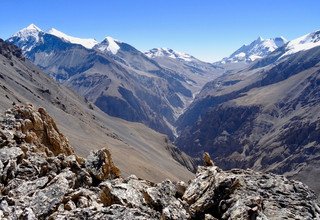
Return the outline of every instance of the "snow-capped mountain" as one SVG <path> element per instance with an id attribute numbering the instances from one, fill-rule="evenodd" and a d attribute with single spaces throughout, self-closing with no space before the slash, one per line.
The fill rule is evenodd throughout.
<path id="1" fill-rule="evenodd" d="M 13 37 L 19 37 L 23 39 L 23 38 L 27 38 L 31 36 L 34 36 L 32 37 L 36 38 L 38 37 L 38 33 L 42 31 L 42 30 L 35 25 L 34 24 L 31 24 L 27 27 L 22 29 L 13 35 Z"/>
<path id="2" fill-rule="evenodd" d="M 300 51 L 308 50 L 315 47 L 320 46 L 320 30 L 318 30 L 300 37 L 289 42 L 285 47 L 285 53 L 280 57 L 282 57 L 299 52 Z"/>
<path id="3" fill-rule="evenodd" d="M 41 30 L 40 28 L 33 24 L 31 24 L 27 27 L 22 29 L 13 35 L 8 41 L 11 43 L 15 44 L 23 50 L 24 52 L 29 51 L 41 40 L 43 35 L 45 34 L 49 34 L 59 38 L 66 42 L 68 42 L 74 44 L 78 44 L 83 46 L 86 48 L 90 49 L 94 47 L 94 46 L 99 43 L 94 39 L 84 39 L 70 36 L 54 28 L 52 28 L 47 31 L 46 32 Z M 23 45 L 22 47 L 20 46 Z"/>
<path id="4" fill-rule="evenodd" d="M 192 56 L 188 54 L 181 52 L 175 51 L 171 49 L 167 48 L 154 48 L 144 53 L 150 58 L 163 57 L 168 57 L 173 59 L 177 59 L 187 61 L 192 61 L 196 59 Z"/>
<path id="5" fill-rule="evenodd" d="M 107 53 L 105 52 L 110 52 L 115 55 L 118 51 L 120 48 L 119 43 L 121 43 L 120 41 L 112 38 L 113 37 L 108 36 L 100 43 L 96 45 L 95 49 L 96 49 L 102 52 Z"/>
<path id="6" fill-rule="evenodd" d="M 35 25 L 33 24 L 31 24 L 27 27 L 22 29 L 16 33 L 10 38 L 9 42 L 12 43 L 16 44 L 18 47 L 22 48 L 23 51 L 30 51 L 34 46 L 40 39 L 40 33 L 43 33 L 42 30 Z"/>
<path id="7" fill-rule="evenodd" d="M 278 48 L 284 46 L 287 42 L 286 38 L 280 37 L 268 39 L 263 39 L 260 37 L 248 45 L 244 45 L 228 57 L 223 59 L 220 63 L 229 63 L 248 62 L 252 62 L 258 59 L 264 58 L 265 57 Z"/>
<path id="8" fill-rule="evenodd" d="M 193 97 L 193 92 L 198 92 L 203 84 L 209 80 L 209 76 L 213 75 L 214 68 L 207 64 L 201 69 L 190 62 L 183 62 L 177 59 L 169 59 L 178 63 L 187 63 L 193 66 L 181 68 L 178 72 L 176 68 L 169 68 L 160 64 L 129 44 L 114 39 L 110 37 L 106 37 L 102 42 L 97 44 L 90 49 L 86 48 L 82 41 L 76 41 L 69 36 L 54 29 L 47 32 L 39 31 L 38 35 L 39 41 L 28 41 L 24 42 L 24 39 L 17 36 L 9 38 L 7 41 L 12 43 L 23 49 L 24 54 L 24 56 L 40 67 L 49 75 L 61 83 L 66 85 L 93 103 L 103 111 L 113 116 L 132 121 L 143 123 L 152 128 L 168 135 L 173 139 L 174 132 L 172 126 L 176 119 L 191 101 Z M 32 46 L 30 51 L 24 50 L 25 45 Z M 33 33 L 28 39 L 33 38 Z"/>
<path id="9" fill-rule="evenodd" d="M 54 28 L 52 28 L 46 33 L 53 35 L 62 39 L 68 42 L 75 44 L 79 44 L 89 49 L 93 48 L 98 42 L 94 39 L 84 39 L 70 36 Z"/>

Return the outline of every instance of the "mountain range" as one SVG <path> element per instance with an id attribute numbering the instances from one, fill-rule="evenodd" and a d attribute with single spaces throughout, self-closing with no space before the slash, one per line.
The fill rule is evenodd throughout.
<path id="1" fill-rule="evenodd" d="M 30 25 L 6 40 L 22 49 L 22 54 L 60 84 L 59 86 L 65 86 L 108 115 L 134 122 L 140 122 L 153 129 L 167 135 L 182 150 L 196 158 L 208 151 L 219 166 L 225 169 L 238 168 L 249 168 L 283 174 L 307 183 L 312 189 L 319 193 L 320 187 L 316 180 L 320 167 L 319 161 L 320 155 L 319 116 L 319 79 L 320 31 L 316 31 L 290 41 L 280 37 L 265 40 L 260 37 L 251 43 L 240 48 L 228 57 L 214 63 L 204 62 L 188 54 L 165 48 L 155 48 L 143 53 L 129 44 L 109 37 L 100 42 L 93 39 L 82 39 L 69 36 L 55 29 L 45 32 L 34 25 Z M 192 170 L 192 160 L 184 155 L 180 162 Z"/>
<path id="2" fill-rule="evenodd" d="M 21 50 L 15 46 L 7 43 L 0 40 L 0 111 L 4 112 L 11 107 L 32 104 L 35 108 L 40 107 L 45 108 L 57 123 L 60 130 L 66 134 L 70 143 L 74 148 L 76 153 L 81 156 L 86 157 L 91 150 L 97 150 L 104 147 L 109 149 L 113 156 L 115 162 L 125 176 L 134 174 L 141 178 L 157 182 L 168 178 L 177 181 L 190 179 L 193 175 L 186 167 L 193 171 L 193 160 L 173 146 L 165 135 L 158 133 L 143 125 L 143 124 L 130 122 L 117 118 L 108 115 L 103 112 L 92 103 L 49 77 L 39 68 L 23 57 Z"/>
<path id="3" fill-rule="evenodd" d="M 211 64 L 194 59 L 190 65 L 180 60 L 172 59 L 170 63 L 163 62 L 160 64 L 145 54 L 129 44 L 107 37 L 99 44 L 92 39 L 81 39 L 68 36 L 54 29 L 44 32 L 34 25 L 30 25 L 15 34 L 7 41 L 16 45 L 22 49 L 25 56 L 56 80 L 70 88 L 93 103 L 109 115 L 119 117 L 130 121 L 141 122 L 154 129 L 166 134 L 172 139 L 174 135 L 173 125 L 176 120 L 192 100 L 194 93 L 199 92 L 204 83 L 222 74 L 223 70 Z"/>

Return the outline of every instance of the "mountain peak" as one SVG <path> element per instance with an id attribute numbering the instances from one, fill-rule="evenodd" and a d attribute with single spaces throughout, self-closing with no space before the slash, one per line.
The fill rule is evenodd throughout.
<path id="1" fill-rule="evenodd" d="M 30 24 L 30 25 L 22 29 L 13 35 L 12 37 L 17 37 L 21 39 L 23 41 L 27 41 L 31 39 L 32 39 L 32 41 L 38 42 L 40 38 L 39 37 L 39 33 L 43 31 L 35 25 L 34 24 Z"/>
<path id="2" fill-rule="evenodd" d="M 252 62 L 258 59 L 265 57 L 278 48 L 284 46 L 287 42 L 286 38 L 280 37 L 265 39 L 259 36 L 258 38 L 249 44 L 243 46 L 236 51 L 228 57 L 223 59 L 221 62 L 224 63 L 228 63 L 247 62 Z"/>
<path id="3" fill-rule="evenodd" d="M 43 31 L 34 24 L 30 24 L 29 26 L 22 29 L 13 35 L 14 36 L 24 36 L 31 33 L 37 33 Z"/>
<path id="4" fill-rule="evenodd" d="M 188 54 L 183 52 L 179 52 L 169 48 L 162 47 L 160 48 L 154 48 L 146 52 L 145 51 L 145 55 L 149 57 L 149 58 L 164 57 L 168 57 L 174 59 L 178 59 L 190 62 L 191 61 L 195 58 Z"/>
<path id="5" fill-rule="evenodd" d="M 110 52 L 115 55 L 116 54 L 117 54 L 120 47 L 118 44 L 118 43 L 122 43 L 120 41 L 113 38 L 109 36 L 107 36 L 103 41 L 96 46 L 96 49 L 102 52 Z"/>
<path id="6" fill-rule="evenodd" d="M 280 37 L 276 37 L 275 39 L 279 39 L 287 42 L 288 41 L 285 37 L 281 36 Z"/>
<path id="7" fill-rule="evenodd" d="M 255 40 L 258 42 L 262 42 L 264 39 L 260 36 Z"/>
<path id="8" fill-rule="evenodd" d="M 120 41 L 110 36 L 106 36 L 105 39 L 106 40 L 110 42 L 120 42 Z"/>
<path id="9" fill-rule="evenodd" d="M 320 30 L 316 30 L 318 31 L 315 31 L 297 38 L 289 42 L 286 46 L 286 52 L 280 57 L 282 57 L 299 52 L 300 51 L 308 50 L 318 46 L 320 46 Z"/>
<path id="10" fill-rule="evenodd" d="M 31 24 L 24 29 L 29 30 L 39 31 L 40 33 L 41 29 L 34 24 L 33 23 Z"/>
<path id="11" fill-rule="evenodd" d="M 66 41 L 75 44 L 79 44 L 89 49 L 93 48 L 98 42 L 94 39 L 88 38 L 89 39 L 84 39 L 70 36 L 54 28 L 52 28 L 48 30 L 47 33 L 53 35 Z"/>

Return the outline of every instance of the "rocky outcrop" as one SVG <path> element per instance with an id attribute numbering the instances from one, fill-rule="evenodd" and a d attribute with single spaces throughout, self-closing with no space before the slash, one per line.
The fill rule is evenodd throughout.
<path id="1" fill-rule="evenodd" d="M 319 206 L 316 202 L 314 193 L 306 186 L 299 182 L 289 180 L 284 177 L 271 174 L 265 174 L 248 170 L 240 170 L 236 169 L 226 172 L 215 166 L 208 154 L 204 156 L 206 166 L 198 168 L 196 177 L 189 185 L 183 182 L 174 182 L 167 180 L 156 184 L 146 180 L 140 179 L 133 175 L 126 178 L 121 178 L 119 169 L 113 164 L 109 150 L 103 149 L 93 152 L 85 160 L 75 155 L 67 140 L 59 131 L 53 120 L 44 109 L 36 110 L 31 106 L 9 109 L 0 120 L 0 219 L 131 219 L 287 219 L 293 218 L 300 219 L 316 219 L 320 217 L 320 211 Z"/>
<path id="2" fill-rule="evenodd" d="M 204 219 L 206 215 L 210 215 L 218 219 L 290 219 L 294 218 L 299 219 L 317 219 L 320 217 L 319 208 L 315 201 L 315 196 L 306 186 L 299 182 L 294 181 L 290 181 L 284 177 L 271 174 L 266 174 L 255 172 L 251 170 L 244 170 L 234 169 L 230 171 L 223 171 L 214 165 L 210 167 L 199 167 L 196 178 L 191 182 L 183 196 L 183 200 L 189 204 L 189 210 L 192 217 L 196 219 Z"/>
<path id="3" fill-rule="evenodd" d="M 114 164 L 112 160 L 110 152 L 106 149 L 102 149 L 91 153 L 87 158 L 85 165 L 86 168 L 92 176 L 94 176 L 96 179 L 101 181 L 107 179 L 112 179 L 120 177 L 120 171 Z"/>
<path id="4" fill-rule="evenodd" d="M 25 59 L 22 54 L 22 50 L 16 46 L 11 44 L 8 44 L 3 41 L 4 40 L 0 38 L 0 54 L 1 54 L 10 60 L 12 59 L 12 56 L 14 56 L 24 61 Z"/>

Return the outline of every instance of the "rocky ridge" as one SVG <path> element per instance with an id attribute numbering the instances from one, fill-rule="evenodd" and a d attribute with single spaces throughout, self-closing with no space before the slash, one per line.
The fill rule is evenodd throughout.
<path id="1" fill-rule="evenodd" d="M 320 215 L 320 209 L 315 200 L 315 195 L 302 183 L 289 180 L 282 176 L 261 173 L 250 170 L 244 170 L 234 169 L 226 172 L 215 166 L 207 153 L 204 158 L 206 166 L 199 167 L 196 176 L 189 184 L 167 180 L 157 184 L 138 178 L 133 175 L 126 178 L 121 177 L 119 169 L 113 164 L 110 153 L 106 148 L 93 152 L 85 159 L 75 155 L 73 150 L 68 141 L 59 130 L 54 121 L 43 108 L 36 109 L 30 106 L 16 106 L 6 112 L 0 119 L 0 219 L 155 219 L 298 219 L 318 219 Z"/>

